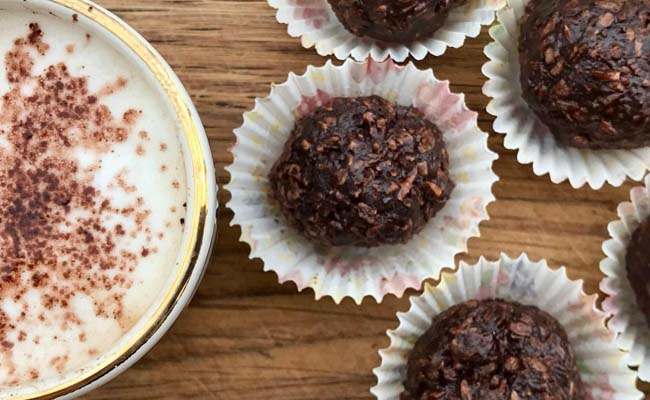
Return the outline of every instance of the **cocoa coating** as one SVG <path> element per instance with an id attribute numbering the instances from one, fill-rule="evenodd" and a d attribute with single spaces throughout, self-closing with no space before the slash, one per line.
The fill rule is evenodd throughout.
<path id="1" fill-rule="evenodd" d="M 521 25 L 521 35 L 519 45 L 523 96 L 531 108 L 550 129 L 559 142 L 569 146 L 596 149 L 626 149 L 650 146 L 650 34 L 650 0 L 534 0 L 529 3 Z"/>
<path id="2" fill-rule="evenodd" d="M 312 241 L 329 246 L 352 245 L 366 247 L 403 243 L 422 230 L 425 225 L 446 203 L 454 186 L 448 174 L 448 156 L 441 132 L 416 108 L 399 106 L 376 96 L 359 98 L 335 98 L 327 105 L 319 107 L 297 121 L 281 155 L 270 172 L 271 194 L 290 223 Z"/>
<path id="3" fill-rule="evenodd" d="M 457 305 L 434 317 L 430 328 L 417 342 L 409 357 L 405 390 L 401 396 L 402 400 L 442 399 L 447 400 L 479 399 L 484 400 L 574 400 L 582 399 L 582 387 L 576 364 L 576 358 L 563 328 L 553 317 L 537 308 L 498 300 L 472 301 Z"/>
<path id="4" fill-rule="evenodd" d="M 363 37 L 365 36 L 387 42 L 406 44 L 431 37 L 444 23 L 451 9 L 464 3 L 467 0 L 328 0 L 338 18 L 349 31 L 357 36 Z"/>
<path id="5" fill-rule="evenodd" d="M 650 218 L 647 218 L 633 234 L 626 255 L 626 267 L 629 280 L 634 292 L 636 296 L 638 306 L 650 325 Z"/>

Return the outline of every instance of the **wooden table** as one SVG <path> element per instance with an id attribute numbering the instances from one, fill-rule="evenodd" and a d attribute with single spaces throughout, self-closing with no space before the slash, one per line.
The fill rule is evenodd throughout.
<path id="1" fill-rule="evenodd" d="M 384 331 L 397 325 L 395 313 L 408 309 L 408 300 L 389 297 L 380 305 L 371 300 L 358 307 L 348 300 L 337 306 L 329 299 L 316 302 L 311 289 L 299 294 L 293 284 L 278 285 L 276 274 L 263 272 L 260 260 L 248 260 L 249 248 L 238 241 L 240 230 L 229 226 L 233 213 L 225 207 L 230 195 L 221 188 L 229 179 L 224 167 L 232 160 L 228 150 L 234 139 L 232 130 L 242 123 L 241 113 L 253 107 L 253 99 L 268 94 L 271 82 L 283 82 L 290 71 L 303 72 L 308 64 L 323 65 L 325 59 L 301 47 L 299 40 L 287 36 L 286 26 L 276 23 L 273 10 L 262 0 L 100 0 L 102 5 L 114 11 L 148 39 L 170 63 L 184 83 L 200 113 L 212 146 L 220 188 L 219 235 L 208 271 L 193 302 L 162 341 L 142 361 L 108 385 L 86 397 L 90 399 L 146 399 L 177 398 L 218 399 L 371 399 L 368 389 L 376 383 L 371 371 L 380 361 L 376 351 L 389 343 Z M 501 155 L 493 168 L 502 180 L 493 188 L 498 200 L 488 208 L 492 219 L 481 226 L 482 238 L 470 240 L 470 252 L 457 258 L 472 262 L 482 255 L 495 259 L 502 251 L 514 256 L 526 251 L 533 259 L 546 258 L 552 266 L 567 265 L 571 278 L 583 278 L 588 293 L 595 293 L 602 277 L 597 265 L 603 257 L 600 246 L 607 237 L 607 223 L 616 218 L 617 203 L 628 199 L 631 182 L 619 188 L 573 190 L 568 184 L 553 185 L 547 177 L 535 177 L 530 166 L 519 165 L 515 152 L 504 150 L 502 137 L 491 131 L 492 118 L 484 111 L 488 99 L 480 93 L 484 78 L 479 70 L 486 59 L 482 51 L 489 38 L 485 32 L 477 39 L 469 40 L 464 47 L 417 63 L 420 67 L 433 67 L 437 77 L 451 80 L 454 91 L 466 93 L 469 107 L 480 112 L 480 127 L 490 134 L 490 147 Z"/>

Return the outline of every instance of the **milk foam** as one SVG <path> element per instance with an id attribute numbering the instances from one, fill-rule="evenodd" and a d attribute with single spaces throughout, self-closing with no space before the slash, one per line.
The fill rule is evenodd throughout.
<path id="1" fill-rule="evenodd" d="M 24 289 L 18 300 L 0 290 L 0 307 L 12 328 L 7 328 L 4 340 L 8 345 L 0 349 L 0 398 L 47 387 L 72 377 L 81 370 L 91 368 L 123 342 L 142 324 L 142 318 L 160 301 L 176 272 L 176 261 L 182 244 L 188 192 L 185 165 L 179 137 L 181 130 L 174 111 L 156 81 L 145 73 L 142 65 L 99 34 L 90 21 L 74 22 L 68 17 L 26 12 L 24 5 L 4 5 L 0 9 L 0 53 L 3 57 L 12 48 L 14 39 L 28 36 L 30 23 L 38 23 L 44 34 L 42 40 L 50 46 L 43 56 L 31 51 L 35 63 L 32 69 L 34 75 L 41 74 L 47 67 L 64 61 L 71 76 L 87 77 L 89 93 L 107 93 L 97 100 L 107 106 L 115 119 L 119 121 L 130 108 L 142 111 L 128 128 L 128 139 L 111 143 L 104 149 L 90 148 L 80 145 L 68 152 L 77 164 L 80 176 L 91 177 L 92 186 L 108 199 L 115 210 L 135 206 L 136 212 L 125 216 L 118 212 L 102 214 L 102 224 L 111 232 L 122 228 L 129 236 L 124 238 L 114 235 L 117 253 L 124 251 L 137 256 L 127 270 L 111 269 L 97 273 L 104 279 L 126 282 L 107 291 L 105 284 L 100 290 L 76 293 L 63 304 L 48 308 L 45 296 L 57 282 L 48 282 L 46 289 L 33 285 L 33 271 L 27 269 L 15 272 L 16 282 L 11 290 Z M 87 209 L 70 210 L 67 219 L 70 225 L 59 229 L 77 230 L 80 217 L 86 217 Z M 0 76 L 0 93 L 5 94 L 13 87 L 4 72 Z M 121 296 L 120 315 L 110 314 L 116 310 L 111 304 L 113 295 Z M 97 304 L 108 303 L 108 315 L 98 313 Z M 7 138 L 0 134 L 0 149 L 8 149 Z M 5 120 L 0 126 L 3 131 L 10 130 Z M 21 90 L 28 92 L 33 89 L 26 85 Z M 116 89 L 111 95 L 107 89 Z M 124 86 L 114 84 L 125 81 Z"/>

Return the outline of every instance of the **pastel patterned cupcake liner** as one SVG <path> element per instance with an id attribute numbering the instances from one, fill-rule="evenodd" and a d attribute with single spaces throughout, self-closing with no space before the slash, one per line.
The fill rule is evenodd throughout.
<path id="1" fill-rule="evenodd" d="M 568 180 L 574 188 L 579 188 L 587 184 L 594 189 L 599 189 L 606 183 L 619 187 L 627 177 L 637 181 L 641 180 L 650 166 L 650 147 L 631 150 L 595 150 L 571 148 L 558 143 L 547 127 L 528 106 L 522 96 L 518 48 L 519 24 L 529 0 L 507 0 L 507 5 L 497 12 L 498 25 L 493 26 L 490 30 L 490 36 L 495 40 L 487 45 L 484 52 L 490 60 L 483 66 L 482 71 L 488 79 L 483 88 L 483 93 L 492 98 L 487 108 L 488 112 L 496 117 L 493 127 L 496 132 L 505 134 L 504 144 L 506 148 L 518 151 L 517 158 L 521 164 L 532 164 L 534 173 L 539 176 L 549 175 L 553 183 L 560 183 Z"/>
<path id="2" fill-rule="evenodd" d="M 226 187 L 233 196 L 228 205 L 235 213 L 233 223 L 242 227 L 242 240 L 251 246 L 251 257 L 263 259 L 265 270 L 275 271 L 281 282 L 294 281 L 299 290 L 312 287 L 317 297 L 331 296 L 337 303 L 349 296 L 359 304 L 366 295 L 381 301 L 386 294 L 402 295 L 407 288 L 419 288 L 424 279 L 437 277 L 442 267 L 453 267 L 455 254 L 466 251 L 468 238 L 479 235 L 479 223 L 489 218 L 485 207 L 495 199 L 490 189 L 498 179 L 491 169 L 497 155 L 487 148 L 487 135 L 477 127 L 477 114 L 466 107 L 463 95 L 451 94 L 448 81 L 437 81 L 431 70 L 421 71 L 412 64 L 399 66 L 390 61 L 379 63 L 367 59 L 363 64 L 349 60 L 339 67 L 330 62 L 319 68 L 310 66 L 303 75 L 290 74 L 287 82 L 273 86 L 270 96 L 256 100 L 254 110 L 244 114 L 244 124 L 234 132 L 238 140 L 232 150 L 234 161 L 227 169 L 231 175 L 231 181 Z M 423 231 L 406 244 L 369 249 L 354 247 L 338 247 L 322 251 L 286 224 L 279 209 L 268 200 L 269 183 L 267 177 L 272 165 L 279 156 L 296 120 L 296 114 L 305 114 L 331 97 L 351 97 L 377 95 L 401 105 L 416 107 L 435 123 L 443 134 L 450 157 L 450 175 L 456 186 L 447 204 L 426 226 Z"/>
<path id="3" fill-rule="evenodd" d="M 342 61 L 350 57 L 360 61 L 371 58 L 377 61 L 383 61 L 390 58 L 401 63 L 410 56 L 420 61 L 429 54 L 437 56 L 444 54 L 448 47 L 457 48 L 463 45 L 467 37 L 477 37 L 481 30 L 482 25 L 490 25 L 494 20 L 494 12 L 505 4 L 505 0 L 468 0 L 466 4 L 451 11 L 445 24 L 429 39 L 416 42 L 409 45 L 389 44 L 369 38 L 355 36 L 346 29 L 336 16 L 327 0 L 268 0 L 269 5 L 277 10 L 276 19 L 281 23 L 288 25 L 288 33 L 293 37 L 300 37 L 303 47 L 308 48 L 315 47 L 319 55 L 326 56 L 333 55 Z"/>
<path id="4" fill-rule="evenodd" d="M 619 220 L 609 224 L 608 228 L 611 238 L 603 244 L 603 250 L 607 257 L 600 263 L 600 269 L 607 277 L 600 283 L 601 290 L 609 296 L 602 304 L 604 311 L 613 316 L 608 323 L 609 329 L 617 334 L 617 341 L 620 349 L 629 352 L 627 361 L 630 366 L 637 368 L 640 379 L 650 382 L 650 330 L 644 316 L 639 309 L 634 292 L 628 280 L 625 261 L 628 246 L 632 235 L 644 220 L 650 216 L 650 175 L 645 178 L 645 187 L 637 187 L 631 190 L 631 202 L 625 202 L 619 205 L 618 210 Z"/>
<path id="5" fill-rule="evenodd" d="M 411 298 L 411 309 L 407 312 L 398 314 L 399 328 L 387 332 L 391 342 L 388 348 L 380 350 L 381 364 L 374 372 L 379 383 L 370 390 L 380 400 L 399 400 L 403 387 L 409 354 L 417 341 L 431 325 L 433 317 L 453 306 L 471 300 L 500 299 L 536 306 L 556 318 L 565 329 L 576 355 L 577 365 L 589 396 L 587 400 L 622 400 L 643 399 L 643 394 L 635 388 L 636 374 L 625 365 L 625 355 L 617 347 L 614 334 L 605 329 L 605 314 L 594 307 L 597 296 L 587 296 L 582 290 L 582 281 L 572 281 L 567 277 L 565 268 L 551 270 L 545 261 L 533 262 L 524 254 L 514 260 L 504 255 L 494 262 L 481 258 L 476 265 L 461 264 L 456 273 L 443 273 L 440 283 L 434 287 L 426 285 L 423 295 Z"/>

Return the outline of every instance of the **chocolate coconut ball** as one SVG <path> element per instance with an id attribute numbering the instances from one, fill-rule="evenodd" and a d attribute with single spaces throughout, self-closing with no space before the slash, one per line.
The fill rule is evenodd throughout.
<path id="1" fill-rule="evenodd" d="M 522 23 L 519 44 L 523 98 L 561 143 L 570 146 L 595 149 L 629 149 L 650 146 L 650 0 L 531 0 Z"/>
<path id="2" fill-rule="evenodd" d="M 435 317 L 429 330 L 417 341 L 408 361 L 407 374 L 402 400 L 442 399 L 449 400 L 484 399 L 497 400 L 525 399 L 530 400 L 582 400 L 582 387 L 574 353 L 563 328 L 553 317 L 537 308 L 498 300 L 470 301 L 453 307 Z"/>
<path id="3" fill-rule="evenodd" d="M 387 42 L 405 44 L 424 39 L 430 38 L 444 23 L 449 13 L 452 8 L 463 4 L 467 0 L 328 0 L 338 18 L 347 29 L 356 36 L 372 38 Z"/>
<path id="4" fill-rule="evenodd" d="M 650 325 L 650 218 L 647 218 L 633 234 L 632 238 L 627 250 L 626 261 L 626 267 L 629 280 L 636 297 L 638 306 Z"/>
<path id="5" fill-rule="evenodd" d="M 441 132 L 416 108 L 399 106 L 376 96 L 359 98 L 336 98 L 299 119 L 286 144 L 283 152 L 270 172 L 271 197 L 275 199 L 288 221 L 308 238 L 317 243 L 332 246 L 350 245 L 366 247 L 403 243 L 422 230 L 425 225 L 446 203 L 454 186 L 448 174 L 448 156 Z"/>

